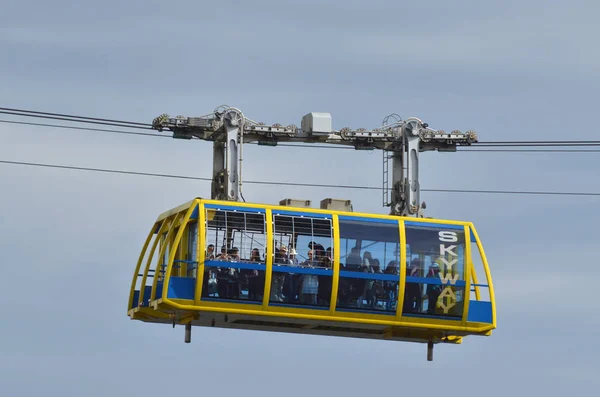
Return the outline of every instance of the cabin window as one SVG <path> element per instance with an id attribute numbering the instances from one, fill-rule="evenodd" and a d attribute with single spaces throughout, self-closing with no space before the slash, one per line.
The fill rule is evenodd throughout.
<path id="1" fill-rule="evenodd" d="M 340 243 L 340 272 L 337 308 L 348 311 L 363 311 L 394 315 L 396 311 L 399 279 L 400 238 L 398 222 L 393 220 L 365 219 L 348 217 L 340 217 L 339 223 Z"/>
<path id="2" fill-rule="evenodd" d="M 315 214 L 286 213 L 273 213 L 273 269 L 270 296 L 270 305 L 297 305 L 319 309 L 328 309 L 330 304 L 332 284 L 332 260 L 333 256 L 332 221 L 327 217 L 319 217 Z"/>
<path id="3" fill-rule="evenodd" d="M 205 209 L 206 223 L 206 239 L 204 243 L 205 255 L 202 295 L 203 300 L 230 301 L 261 304 L 263 297 L 265 274 L 265 249 L 266 245 L 265 214 L 252 209 L 221 209 L 207 205 Z"/>
<path id="4" fill-rule="evenodd" d="M 490 300 L 490 293 L 482 257 L 474 235 L 470 232 L 471 236 L 470 241 L 471 269 L 471 283 L 470 300 L 475 300 L 489 302 Z"/>
<path id="5" fill-rule="evenodd" d="M 428 223 L 406 222 L 407 257 L 406 284 L 404 294 L 403 315 L 414 315 L 439 316 L 446 318 L 461 318 L 463 312 L 465 281 L 465 238 L 463 226 L 448 225 Z"/>
<path id="6" fill-rule="evenodd" d="M 187 247 L 184 263 L 187 271 L 187 277 L 195 278 L 197 270 L 197 255 L 198 233 L 198 222 L 193 222 L 188 224 Z"/>

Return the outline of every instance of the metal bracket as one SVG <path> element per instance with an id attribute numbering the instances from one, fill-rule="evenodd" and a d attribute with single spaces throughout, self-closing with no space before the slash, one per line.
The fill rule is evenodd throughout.
<path id="1" fill-rule="evenodd" d="M 239 109 L 223 105 L 215 109 L 213 113 L 199 117 L 188 117 L 178 116 L 174 118 L 164 114 L 153 120 L 153 128 L 161 131 L 166 128 L 172 130 L 174 138 L 187 139 L 196 138 L 213 142 L 213 173 L 211 195 L 213 199 L 236 201 L 242 199 L 242 175 L 243 143 L 247 142 L 273 146 L 285 141 L 312 143 L 322 143 L 351 146 L 358 150 L 366 150 L 379 149 L 384 151 L 383 194 L 383 205 L 390 205 L 392 214 L 407 216 L 411 215 L 422 217 L 425 206 L 420 200 L 419 167 L 419 153 L 425 151 L 456 151 L 456 145 L 470 145 L 477 142 L 477 135 L 474 131 L 445 133 L 444 131 L 432 129 L 418 118 L 409 118 L 403 121 L 396 113 L 385 118 L 381 127 L 372 130 L 343 128 L 338 131 L 331 129 L 331 116 L 327 113 L 311 113 L 303 118 L 303 125 L 307 130 L 300 129 L 294 125 L 284 126 L 280 124 L 268 125 L 246 118 Z M 392 158 L 392 188 L 389 190 L 388 177 L 389 158 Z M 386 197 L 391 189 L 391 198 L 388 203 Z"/>

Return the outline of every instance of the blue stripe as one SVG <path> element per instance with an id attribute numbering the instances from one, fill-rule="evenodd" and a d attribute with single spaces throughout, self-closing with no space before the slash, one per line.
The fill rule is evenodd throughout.
<path id="1" fill-rule="evenodd" d="M 266 264 L 252 263 L 235 262 L 223 261 L 217 261 L 211 260 L 209 261 L 205 261 L 205 266 L 210 267 L 232 268 L 239 269 L 258 270 L 262 270 L 262 271 L 266 270 Z"/>
<path id="2" fill-rule="evenodd" d="M 470 241 L 474 243 L 478 242 L 477 241 L 473 232 L 471 229 L 472 228 L 469 228 L 470 236 Z"/>
<path id="3" fill-rule="evenodd" d="M 363 217 L 345 216 L 339 216 L 339 220 L 356 221 L 373 223 L 392 224 L 398 225 L 399 220 L 389 219 L 365 218 Z"/>
<path id="4" fill-rule="evenodd" d="M 314 213 L 308 212 L 301 212 L 287 211 L 273 210 L 272 213 L 274 215 L 279 215 L 290 216 L 308 218 L 314 218 L 331 219 L 333 215 L 329 214 Z"/>
<path id="5" fill-rule="evenodd" d="M 425 227 L 429 227 L 445 229 L 449 229 L 462 230 L 464 231 L 464 227 L 465 226 L 461 225 L 442 224 L 423 222 L 419 222 L 405 221 L 405 226 Z"/>
<path id="6" fill-rule="evenodd" d="M 436 319 L 452 321 L 459 321 L 461 320 L 462 316 L 450 316 L 432 315 L 425 313 L 402 313 L 403 318 L 404 317 L 410 317 L 425 318 Z"/>
<path id="7" fill-rule="evenodd" d="M 473 286 L 484 287 L 489 288 L 489 285 L 485 284 L 471 284 L 471 286 Z"/>
<path id="8" fill-rule="evenodd" d="M 290 304 L 277 302 L 269 302 L 269 306 L 281 307 L 288 308 L 295 308 L 304 309 L 317 310 L 328 311 L 329 307 L 309 305 L 294 304 Z"/>
<path id="9" fill-rule="evenodd" d="M 378 280 L 391 281 L 399 282 L 399 276 L 397 275 L 379 274 L 362 272 L 346 271 L 340 271 L 340 277 L 358 279 Z"/>
<path id="10" fill-rule="evenodd" d="M 383 311 L 385 310 L 378 311 L 374 309 L 370 310 L 360 309 L 342 308 L 336 307 L 335 311 L 336 313 L 343 312 L 365 313 L 368 314 L 378 314 L 383 315 L 394 316 L 396 315 L 396 311 Z"/>
<path id="11" fill-rule="evenodd" d="M 330 269 L 323 269 L 302 267 L 286 266 L 277 265 L 273 265 L 273 272 L 284 273 L 305 274 L 312 275 L 329 276 L 333 276 L 333 271 Z"/>
<path id="12" fill-rule="evenodd" d="M 463 280 L 457 280 L 455 284 L 451 284 L 451 281 L 449 280 L 445 283 L 441 280 L 436 278 L 428 277 L 427 278 L 423 277 L 418 277 L 406 276 L 406 283 L 432 284 L 430 285 L 447 285 L 459 287 L 465 287 L 467 283 Z"/>
<path id="13" fill-rule="evenodd" d="M 250 304 L 255 305 L 262 305 L 262 301 L 237 300 L 233 299 L 217 298 L 205 297 L 201 297 L 201 301 L 215 302 L 226 303 Z"/>
<path id="14" fill-rule="evenodd" d="M 226 205 L 210 204 L 205 204 L 205 209 L 214 209 L 228 211 L 246 212 L 253 213 L 265 213 L 265 209 L 263 208 L 255 208 L 239 207 Z"/>

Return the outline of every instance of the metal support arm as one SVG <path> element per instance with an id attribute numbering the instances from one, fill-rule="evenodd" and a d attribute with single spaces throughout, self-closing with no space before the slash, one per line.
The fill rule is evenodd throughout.
<path id="1" fill-rule="evenodd" d="M 213 142 L 213 166 L 212 199 L 238 201 L 243 197 L 241 192 L 242 180 L 242 152 L 244 142 L 275 146 L 280 142 L 324 143 L 328 144 L 352 146 L 357 150 L 378 149 L 391 152 L 393 170 L 391 195 L 388 195 L 387 169 L 389 156 L 384 155 L 384 182 L 383 187 L 384 205 L 390 205 L 392 214 L 422 216 L 423 205 L 420 201 L 419 168 L 419 153 L 425 151 L 456 151 L 457 145 L 470 145 L 477 142 L 477 135 L 474 131 L 448 133 L 430 128 L 418 118 L 410 118 L 404 121 L 397 117 L 395 122 L 386 125 L 389 116 L 384 121 L 384 126 L 372 130 L 343 128 L 337 132 L 331 128 L 331 116 L 327 113 L 311 113 L 303 117 L 302 130 L 294 125 L 283 126 L 279 124 L 268 125 L 245 118 L 241 111 L 235 108 L 223 106 L 216 109 L 213 113 L 199 117 L 188 117 L 178 116 L 173 118 L 165 114 L 154 119 L 153 128 L 161 131 L 166 128 L 172 130 L 174 138 L 185 139 L 196 138 Z M 391 196 L 391 201 L 384 199 Z"/>

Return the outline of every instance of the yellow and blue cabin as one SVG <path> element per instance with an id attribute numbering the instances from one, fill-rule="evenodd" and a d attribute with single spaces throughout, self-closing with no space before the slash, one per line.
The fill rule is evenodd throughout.
<path id="1" fill-rule="evenodd" d="M 162 214 L 152 226 L 138 260 L 131 285 L 128 306 L 129 318 L 147 322 L 186 325 L 186 330 L 192 326 L 203 326 L 405 341 L 428 343 L 460 343 L 465 335 L 489 336 L 497 324 L 492 279 L 482 244 L 472 222 L 430 219 L 211 200 L 197 198 Z"/>

